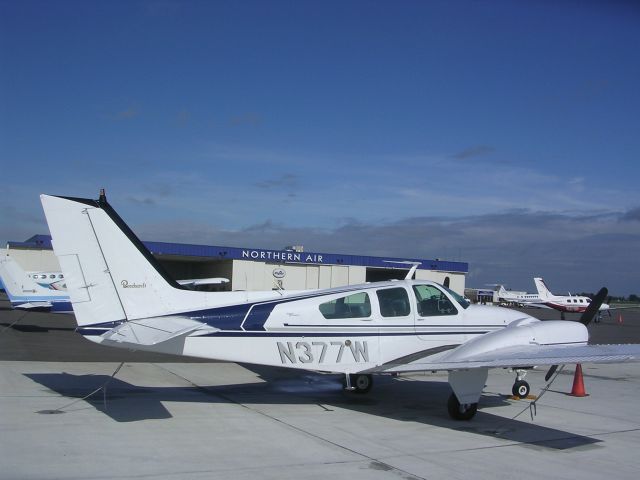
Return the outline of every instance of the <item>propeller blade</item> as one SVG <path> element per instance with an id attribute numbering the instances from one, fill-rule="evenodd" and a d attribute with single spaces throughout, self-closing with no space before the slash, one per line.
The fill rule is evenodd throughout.
<path id="1" fill-rule="evenodd" d="M 552 365 L 545 376 L 545 381 L 548 382 L 549 380 L 553 375 L 559 366 L 560 365 Z"/>
<path id="2" fill-rule="evenodd" d="M 608 294 L 608 291 L 606 287 L 603 287 L 594 297 L 589 305 L 585 311 L 580 318 L 580 322 L 586 326 L 590 323 L 598 312 L 601 306 Z"/>

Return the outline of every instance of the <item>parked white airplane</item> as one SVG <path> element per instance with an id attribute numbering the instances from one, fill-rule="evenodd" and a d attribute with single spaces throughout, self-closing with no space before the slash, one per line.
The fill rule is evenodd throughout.
<path id="1" fill-rule="evenodd" d="M 29 310 L 43 310 L 58 313 L 72 313 L 72 308 L 69 296 L 66 290 L 65 280 L 62 272 L 26 272 L 13 258 L 7 248 L 0 258 L 0 276 L 5 287 L 5 290 L 13 308 Z"/>
<path id="2" fill-rule="evenodd" d="M 584 362 L 620 362 L 640 359 L 640 345 L 588 345 L 588 331 L 580 322 L 540 321 L 520 312 L 496 307 L 470 305 L 454 292 L 432 282 L 413 280 L 390 281 L 312 291 L 220 292 L 201 292 L 185 290 L 166 274 L 155 259 L 108 203 L 102 192 L 98 200 L 42 195 L 41 199 L 54 243 L 54 249 L 66 278 L 78 325 L 77 331 L 94 342 L 122 348 L 162 352 L 221 360 L 345 374 L 346 389 L 364 393 L 372 387 L 372 374 L 446 370 L 453 392 L 448 401 L 448 411 L 453 418 L 467 420 L 474 416 L 490 368 L 506 367 L 523 368 L 539 365 Z M 513 390 L 524 397 L 530 389 L 525 381 L 517 380 Z"/>
<path id="3" fill-rule="evenodd" d="M 526 292 L 523 292 L 506 290 L 503 285 L 495 285 L 498 286 L 497 294 L 499 301 L 505 302 L 511 304 L 523 305 L 535 303 L 540 301 L 540 296 L 537 294 L 530 294 Z"/>

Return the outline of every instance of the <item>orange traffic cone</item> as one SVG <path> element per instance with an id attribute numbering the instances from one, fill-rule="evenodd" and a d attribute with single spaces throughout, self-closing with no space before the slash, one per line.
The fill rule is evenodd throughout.
<path id="1" fill-rule="evenodd" d="M 623 318 L 621 313 L 619 313 L 618 318 L 617 320 L 618 324 L 623 324 Z"/>
<path id="2" fill-rule="evenodd" d="M 581 364 L 577 364 L 576 367 L 572 389 L 571 393 L 569 395 L 577 397 L 584 397 L 589 395 L 585 391 Z"/>

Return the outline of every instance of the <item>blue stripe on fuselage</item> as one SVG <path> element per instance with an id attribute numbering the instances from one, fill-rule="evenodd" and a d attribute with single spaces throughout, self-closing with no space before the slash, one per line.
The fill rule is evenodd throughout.
<path id="1" fill-rule="evenodd" d="M 307 299 L 326 296 L 329 294 L 325 291 L 320 293 L 316 292 L 293 296 L 260 301 L 244 304 L 219 307 L 203 310 L 179 313 L 179 315 L 203 322 L 213 327 L 223 330 L 256 331 L 265 331 L 264 325 L 275 307 L 281 304 Z M 330 294 L 337 294 L 364 289 L 360 286 L 356 288 L 347 288 L 330 292 Z"/>

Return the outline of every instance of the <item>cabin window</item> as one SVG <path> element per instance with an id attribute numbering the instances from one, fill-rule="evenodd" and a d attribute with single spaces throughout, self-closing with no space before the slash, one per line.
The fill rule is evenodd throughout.
<path id="1" fill-rule="evenodd" d="M 408 316 L 410 313 L 410 303 L 406 289 L 402 288 L 390 288 L 376 291 L 380 307 L 381 315 L 384 317 L 399 317 Z"/>
<path id="2" fill-rule="evenodd" d="M 416 298 L 418 315 L 422 317 L 449 315 L 455 315 L 459 312 L 451 301 L 441 290 L 434 286 L 430 285 L 416 285 L 413 287 Z"/>
<path id="3" fill-rule="evenodd" d="M 336 319 L 359 318 L 369 317 L 371 314 L 371 306 L 369 297 L 366 292 L 362 292 L 337 299 L 324 303 L 319 306 L 320 311 L 325 319 Z"/>

